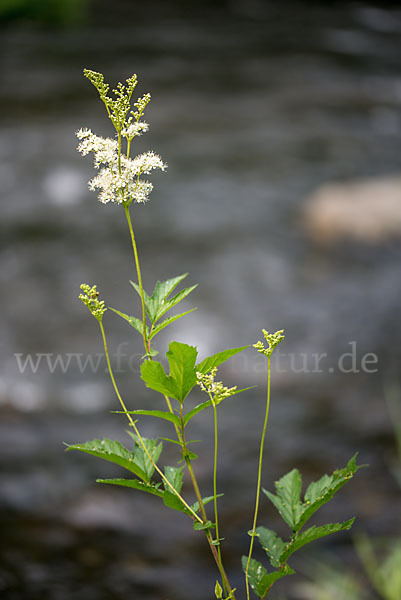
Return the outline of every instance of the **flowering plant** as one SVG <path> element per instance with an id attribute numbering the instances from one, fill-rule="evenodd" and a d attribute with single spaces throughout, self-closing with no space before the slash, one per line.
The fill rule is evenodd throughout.
<path id="1" fill-rule="evenodd" d="M 232 588 L 223 562 L 223 539 L 220 534 L 218 506 L 221 495 L 217 490 L 218 426 L 218 405 L 229 397 L 245 391 L 234 387 L 228 388 L 216 380 L 218 367 L 235 355 L 248 349 L 249 345 L 225 350 L 199 361 L 196 347 L 172 340 L 166 355 L 169 371 L 155 357 L 158 353 L 153 341 L 159 332 L 195 309 L 165 317 L 167 313 L 189 295 L 197 286 L 187 287 L 171 295 L 188 274 L 156 282 L 152 295 L 147 294 L 143 287 L 139 258 L 130 212 L 131 204 L 147 202 L 153 185 L 141 177 L 155 169 L 166 170 L 166 165 L 155 152 L 146 152 L 135 157 L 130 156 L 133 139 L 147 131 L 150 126 L 142 119 L 151 94 L 145 94 L 132 105 L 132 95 L 137 83 L 136 75 L 129 78 L 124 85 L 119 83 L 111 96 L 102 74 L 85 69 L 84 74 L 97 90 L 116 132 L 115 138 L 101 138 L 88 129 L 81 129 L 76 133 L 80 141 L 78 149 L 83 155 L 94 153 L 94 167 L 100 171 L 89 183 L 90 190 L 99 190 L 98 201 L 120 204 L 124 209 L 130 234 L 137 274 L 137 282 L 130 282 L 140 299 L 141 316 L 136 318 L 104 304 L 95 285 L 82 284 L 80 298 L 99 323 L 110 379 L 123 413 L 129 419 L 131 448 L 109 439 L 97 439 L 85 443 L 68 445 L 67 450 L 78 450 L 117 464 L 129 473 L 129 478 L 99 479 L 100 483 L 122 486 L 159 497 L 166 507 L 181 512 L 192 520 L 194 530 L 203 532 L 220 575 L 213 592 L 218 600 L 236 599 L 236 590 Z M 264 340 L 253 344 L 254 348 L 266 357 L 267 383 L 266 408 L 261 434 L 255 502 L 248 555 L 242 557 L 246 598 L 250 599 L 250 587 L 260 599 L 265 598 L 277 580 L 294 572 L 288 562 L 293 553 L 306 544 L 335 532 L 350 529 L 354 519 L 302 529 L 311 516 L 336 493 L 360 468 L 354 455 L 345 467 L 310 484 L 301 499 L 302 479 L 298 470 L 294 469 L 275 482 L 276 494 L 262 489 L 291 530 L 288 540 L 282 540 L 273 530 L 257 525 L 261 488 L 263 453 L 270 403 L 271 357 L 275 349 L 284 339 L 283 329 L 271 334 L 263 329 Z M 141 377 L 146 386 L 165 397 L 166 410 L 143 409 L 129 410 L 119 390 L 110 361 L 103 319 L 108 308 L 122 318 L 141 335 L 145 351 L 141 368 Z M 214 418 L 213 496 L 202 497 L 193 465 L 197 456 L 189 447 L 191 443 L 186 436 L 186 426 L 196 415 L 211 407 Z M 159 466 L 163 445 L 159 438 L 147 439 L 141 435 L 135 417 L 139 415 L 169 421 L 175 432 L 176 439 L 163 439 L 177 445 L 183 466 Z M 197 385 L 208 398 L 188 411 L 185 399 Z M 260 543 L 270 564 L 269 571 L 252 557 L 255 538 Z M 189 476 L 196 501 L 184 498 L 182 491 L 184 474 Z M 207 515 L 206 506 L 211 501 L 214 516 Z"/>

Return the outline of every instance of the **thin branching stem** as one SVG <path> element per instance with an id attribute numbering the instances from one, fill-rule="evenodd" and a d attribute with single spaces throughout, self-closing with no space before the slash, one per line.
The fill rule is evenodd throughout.
<path id="1" fill-rule="evenodd" d="M 140 289 L 140 293 L 142 309 L 143 336 L 144 345 L 146 354 L 149 355 L 149 346 L 147 338 L 146 327 L 146 311 L 143 286 L 138 254 L 134 232 L 128 206 L 124 206 L 129 229 L 130 231 L 131 239 L 134 255 L 137 273 L 138 283 Z"/>
<path id="2" fill-rule="evenodd" d="M 270 384 L 271 374 L 270 355 L 267 358 L 268 364 L 267 373 L 267 396 L 265 417 L 263 427 L 260 446 L 259 457 L 258 472 L 255 507 L 251 537 L 250 546 L 247 563 L 245 571 L 245 579 L 247 600 L 250 598 L 249 589 L 249 568 L 252 555 L 259 508 L 260 493 L 262 468 L 264 444 L 269 412 L 270 402 Z"/>
<path id="3" fill-rule="evenodd" d="M 132 418 L 128 411 L 117 386 L 111 365 L 106 337 L 103 325 L 101 321 L 99 321 L 105 352 L 108 369 L 109 374 L 116 394 L 125 414 L 126 414 L 129 421 L 134 430 L 143 449 L 147 455 L 152 465 L 159 474 L 163 481 L 179 499 L 191 514 L 192 518 L 201 523 L 203 523 L 202 519 L 198 516 L 169 481 L 154 461 L 148 450 L 138 429 L 135 422 Z"/>

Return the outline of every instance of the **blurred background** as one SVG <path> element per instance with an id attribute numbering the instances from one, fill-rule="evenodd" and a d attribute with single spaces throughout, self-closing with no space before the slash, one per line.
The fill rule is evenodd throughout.
<path id="1" fill-rule="evenodd" d="M 155 187 L 150 204 L 135 206 L 133 215 L 146 289 L 151 292 L 156 281 L 188 272 L 187 285 L 200 283 L 185 305 L 199 310 L 167 328 L 158 348 L 164 353 L 171 339 L 197 345 L 201 356 L 260 340 L 260 328 L 287 330 L 273 377 L 273 393 L 262 485 L 271 490 L 275 480 L 296 465 L 307 482 L 343 465 L 358 450 L 360 462 L 369 464 L 321 516 L 336 521 L 358 516 L 353 531 L 324 540 L 292 562 L 300 574 L 278 584 L 273 598 L 320 600 L 400 599 L 401 584 L 391 583 L 388 594 L 370 581 L 376 568 L 366 561 L 371 543 L 381 566 L 393 561 L 392 574 L 401 572 L 397 432 L 400 449 L 401 240 L 401 11 L 395 2 L 271 2 L 260 0 L 191 3 L 177 0 L 143 3 L 126 0 L 2 0 L 0 4 L 0 186 L 2 217 L 0 224 L 1 331 L 0 402 L 0 596 L 6 600 L 101 600 L 135 598 L 174 600 L 211 598 L 216 575 L 204 538 L 182 514 L 170 514 L 155 498 L 95 484 L 96 477 L 117 477 L 122 471 L 95 458 L 63 451 L 63 444 L 108 437 L 130 444 L 123 416 L 108 413 L 117 407 L 105 369 L 98 327 L 77 298 L 81 282 L 96 283 L 108 304 L 137 317 L 141 308 L 128 280 L 136 278 L 124 213 L 117 205 L 100 205 L 86 183 L 93 175 L 92 161 L 77 154 L 75 130 L 87 126 L 100 135 L 112 135 L 101 101 L 82 73 L 84 67 L 103 72 L 111 84 L 138 73 L 137 94 L 153 93 L 146 117 L 152 129 L 136 143 L 137 152 L 154 148 L 169 165 L 167 172 L 152 176 Z M 226 385 L 259 386 L 230 400 L 220 411 L 221 443 L 219 490 L 225 493 L 221 518 L 225 556 L 231 580 L 243 594 L 239 557 L 247 552 L 253 506 L 260 428 L 265 406 L 265 375 L 259 354 L 248 350 L 219 370 Z M 105 317 L 112 359 L 129 408 L 159 407 L 159 403 L 137 377 L 143 347 L 138 334 L 110 311 Z M 205 410 L 191 429 L 191 437 L 204 440 L 195 467 L 204 495 L 211 493 L 212 422 Z M 266 498 L 262 502 L 260 523 L 287 534 Z M 145 436 L 170 435 L 170 428 L 146 419 L 138 423 Z M 165 443 L 164 463 L 176 464 L 176 450 Z M 198 403 L 201 397 L 195 391 L 188 404 Z M 352 535 L 368 535 L 356 546 Z"/>

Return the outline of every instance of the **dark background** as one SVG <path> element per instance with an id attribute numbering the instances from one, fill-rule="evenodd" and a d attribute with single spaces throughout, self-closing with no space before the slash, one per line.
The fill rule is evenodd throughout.
<path id="1" fill-rule="evenodd" d="M 152 129 L 136 143 L 138 152 L 154 148 L 169 164 L 168 172 L 151 177 L 156 187 L 148 204 L 134 207 L 134 220 L 146 288 L 150 292 L 156 282 L 189 271 L 188 284 L 201 284 L 184 305 L 199 310 L 170 327 L 159 341 L 163 353 L 171 339 L 197 345 L 201 356 L 259 340 L 261 328 L 287 330 L 281 351 L 293 355 L 293 367 L 287 358 L 284 371 L 273 374 L 273 393 L 262 484 L 271 490 L 275 479 L 297 465 L 308 481 L 343 465 L 358 450 L 360 463 L 370 463 L 325 511 L 325 517 L 338 521 L 357 515 L 354 531 L 395 540 L 399 532 L 399 489 L 392 472 L 398 454 L 388 404 L 399 407 L 400 311 L 400 240 L 395 235 L 379 239 L 336 235 L 328 244 L 308 223 L 308 199 L 325 184 L 399 177 L 401 144 L 401 13 L 396 4 L 237 1 L 222 3 L 150 2 L 29 2 L 9 0 L 0 7 L 0 179 L 1 183 L 0 262 L 2 309 L 0 392 L 0 594 L 6 600 L 122 599 L 131 598 L 204 600 L 211 597 L 216 575 L 202 534 L 192 533 L 190 521 L 133 491 L 103 487 L 94 483 L 97 476 L 117 476 L 121 471 L 92 457 L 64 453 L 62 444 L 108 436 L 129 444 L 122 417 L 107 412 L 118 407 L 102 363 L 98 372 L 80 371 L 74 357 L 67 369 L 50 369 L 44 355 L 35 372 L 28 366 L 21 372 L 15 353 L 36 361 L 39 355 L 94 354 L 103 352 L 97 327 L 77 298 L 81 281 L 96 282 L 108 304 L 138 317 L 140 307 L 128 281 L 136 277 L 122 208 L 100 204 L 86 186 L 93 173 L 91 159 L 78 156 L 74 131 L 85 125 L 101 135 L 112 135 L 97 93 L 81 74 L 84 67 L 103 72 L 112 85 L 136 72 L 139 79 L 138 94 L 153 93 L 146 115 Z M 247 552 L 253 505 L 259 437 L 265 402 L 265 377 L 259 355 L 251 350 L 219 371 L 227 385 L 259 386 L 221 406 L 221 446 L 219 488 L 226 495 L 221 505 L 224 551 L 231 579 L 243 594 L 239 557 Z M 159 402 L 142 384 L 137 374 L 142 350 L 139 336 L 109 311 L 104 319 L 113 355 L 123 342 L 119 380 L 129 408 L 159 407 Z M 341 534 L 317 545 L 314 552 L 354 571 L 369 598 L 374 598 L 352 545 L 351 535 Z M 205 411 L 192 428 L 192 438 L 204 440 L 195 466 L 205 496 L 211 493 L 212 423 Z M 300 574 L 276 586 L 288 599 L 315 598 L 300 591 Z M 337 359 L 350 349 L 354 341 L 359 372 L 342 373 Z M 264 498 L 259 522 L 287 533 Z M 145 436 L 172 434 L 151 420 L 139 423 Z M 359 367 L 366 352 L 378 355 L 377 372 L 368 374 Z M 321 373 L 310 372 L 314 352 L 328 354 Z M 175 449 L 165 446 L 165 464 L 175 464 Z M 308 573 L 308 562 L 294 561 L 295 568 Z M 346 201 L 354 202 L 353 191 L 341 188 Z M 302 372 L 302 353 L 308 357 L 309 372 Z M 191 499 L 188 483 L 183 492 Z"/>

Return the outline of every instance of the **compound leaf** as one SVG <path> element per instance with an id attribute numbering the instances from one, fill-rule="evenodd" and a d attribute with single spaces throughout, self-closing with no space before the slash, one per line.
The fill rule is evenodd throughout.
<path id="1" fill-rule="evenodd" d="M 182 488 L 183 482 L 183 467 L 179 467 L 165 466 L 164 471 L 165 477 L 178 493 L 180 493 Z M 164 483 L 164 488 L 170 491 L 166 483 Z"/>
<path id="2" fill-rule="evenodd" d="M 350 529 L 355 519 L 353 518 L 341 523 L 328 524 L 318 527 L 314 526 L 302 532 L 295 535 L 288 544 L 284 544 L 286 547 L 280 557 L 280 561 L 282 562 L 286 561 L 291 554 L 306 544 L 318 539 L 337 532 Z"/>
<path id="3" fill-rule="evenodd" d="M 113 411 L 113 412 L 126 414 L 130 414 L 145 415 L 154 417 L 169 421 L 176 425 L 180 428 L 180 421 L 177 415 L 166 411 L 156 410 L 147 410 L 137 409 L 139 410 L 127 411 Z"/>
<path id="4" fill-rule="evenodd" d="M 145 492 L 150 493 L 157 496 L 162 498 L 164 493 L 163 490 L 161 490 L 156 486 L 152 484 L 147 484 L 135 479 L 128 479 L 115 478 L 111 479 L 97 479 L 96 482 L 101 483 L 116 485 L 133 488 Z"/>
<path id="5" fill-rule="evenodd" d="M 256 533 L 260 543 L 262 547 L 268 555 L 270 562 L 273 567 L 280 567 L 283 561 L 281 558 L 286 548 L 287 544 L 273 531 L 266 528 L 260 526 L 256 528 Z"/>
<path id="6" fill-rule="evenodd" d="M 139 335 L 143 335 L 143 323 L 140 319 L 126 314 L 121 312 L 116 309 L 109 307 L 109 309 L 116 313 L 118 315 L 125 320 L 141 334 Z M 149 329 L 147 325 L 146 327 L 146 331 L 148 339 L 149 337 Z"/>
<path id="7" fill-rule="evenodd" d="M 208 357 L 199 363 L 196 367 L 196 371 L 205 374 L 209 373 L 213 368 L 218 366 L 223 363 L 236 354 L 244 350 L 249 347 L 249 345 L 237 348 L 228 349 Z"/>
<path id="8" fill-rule="evenodd" d="M 138 476 L 141 480 L 148 482 L 150 478 L 146 470 L 141 463 L 138 463 L 137 457 L 119 442 L 105 438 L 106 439 L 98 439 L 80 444 L 72 444 L 67 446 L 67 451 L 74 450 L 78 450 L 103 459 L 121 466 Z"/>
<path id="9" fill-rule="evenodd" d="M 192 308 L 192 309 L 180 314 L 172 316 L 166 319 L 157 325 L 151 332 L 148 337 L 150 341 L 163 329 L 170 324 L 180 318 L 196 310 L 196 308 Z"/>
<path id="10" fill-rule="evenodd" d="M 252 589 L 259 598 L 263 598 L 272 585 L 279 579 L 287 575 L 293 574 L 294 572 L 287 564 L 280 570 L 269 573 L 266 570 L 258 561 L 251 559 L 248 574 L 248 578 Z M 242 558 L 242 565 L 245 573 L 248 560 L 248 557 L 244 556 Z"/>
<path id="11" fill-rule="evenodd" d="M 303 509 L 303 505 L 300 500 L 302 485 L 302 479 L 298 469 L 294 469 L 278 480 L 275 484 L 277 494 L 275 495 L 270 492 L 263 489 L 263 491 L 271 501 L 287 524 L 295 531 L 301 514 Z"/>

